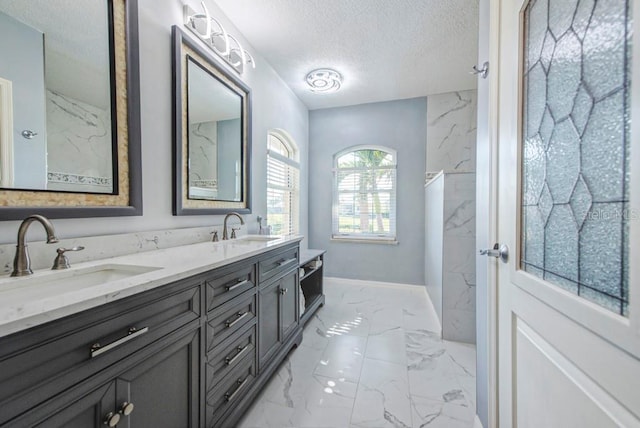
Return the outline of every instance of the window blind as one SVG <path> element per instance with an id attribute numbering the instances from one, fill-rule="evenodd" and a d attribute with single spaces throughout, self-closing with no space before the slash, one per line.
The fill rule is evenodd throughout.
<path id="1" fill-rule="evenodd" d="M 298 233 L 299 228 L 298 221 L 299 215 L 298 211 L 299 185 L 299 167 L 297 162 L 290 158 L 270 149 L 267 153 L 267 221 L 272 230 L 271 233 L 277 235 L 286 235 Z"/>
<path id="2" fill-rule="evenodd" d="M 396 164 L 391 165 L 347 167 L 334 167 L 333 204 L 333 238 L 378 239 L 396 240 Z"/>

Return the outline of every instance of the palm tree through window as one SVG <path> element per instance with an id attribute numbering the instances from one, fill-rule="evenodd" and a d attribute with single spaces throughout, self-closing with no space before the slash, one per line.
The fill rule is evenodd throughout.
<path id="1" fill-rule="evenodd" d="M 394 150 L 385 147 L 367 146 L 358 146 L 339 153 L 334 158 L 333 232 L 333 238 L 338 239 L 343 238 L 375 240 L 396 240 L 396 154 Z"/>

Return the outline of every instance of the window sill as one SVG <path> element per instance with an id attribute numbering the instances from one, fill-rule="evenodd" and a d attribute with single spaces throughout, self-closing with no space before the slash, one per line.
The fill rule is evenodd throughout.
<path id="1" fill-rule="evenodd" d="M 389 245 L 397 245 L 400 243 L 394 238 L 368 238 L 346 237 L 342 237 L 332 236 L 330 240 L 331 242 L 348 243 L 368 244 Z"/>

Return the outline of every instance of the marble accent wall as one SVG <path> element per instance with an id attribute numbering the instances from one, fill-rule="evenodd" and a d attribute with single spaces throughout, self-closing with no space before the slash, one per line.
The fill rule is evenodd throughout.
<path id="1" fill-rule="evenodd" d="M 475 172 L 476 142 L 477 91 L 473 90 L 431 95 L 427 99 L 427 139 L 426 172 L 433 172 L 443 170 L 447 172 L 455 171 L 460 172 Z"/>
<path id="2" fill-rule="evenodd" d="M 475 268 L 476 227 L 475 214 L 475 173 L 445 173 L 444 186 L 444 224 L 442 277 L 443 281 L 442 294 L 442 326 L 444 339 L 470 343 L 475 343 L 476 336 L 475 321 L 475 295 L 476 291 Z"/>
<path id="3" fill-rule="evenodd" d="M 48 182 L 47 189 L 54 190 L 107 193 L 112 193 L 112 146 L 110 112 L 51 90 L 46 90 L 47 127 L 47 162 Z"/>
<path id="4" fill-rule="evenodd" d="M 475 176 L 477 95 L 475 90 L 455 92 L 429 96 L 427 102 L 427 125 L 426 170 L 428 181 L 440 171 L 444 172 L 444 192 L 431 192 L 426 188 L 427 205 L 441 206 L 443 210 L 441 224 L 426 226 L 432 235 L 426 235 L 426 267 L 425 278 L 428 291 L 433 299 L 440 299 L 442 332 L 443 339 L 475 343 L 475 253 L 476 249 L 475 218 Z M 433 279 L 441 279 L 441 283 L 432 284 Z M 432 200 L 435 196 L 444 200 Z M 433 264 L 434 259 L 441 263 Z M 442 269 L 436 272 L 429 270 Z"/>

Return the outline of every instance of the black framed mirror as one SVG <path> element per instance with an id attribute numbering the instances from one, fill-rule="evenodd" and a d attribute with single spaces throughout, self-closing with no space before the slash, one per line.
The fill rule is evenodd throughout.
<path id="1" fill-rule="evenodd" d="M 55 0 L 0 0 L 0 54 L 5 60 L 0 67 L 0 202 L 0 220 L 20 219 L 37 212 L 51 218 L 92 217 L 142 215 L 138 27 L 138 0 L 85 0 L 74 2 Z"/>
<path id="2" fill-rule="evenodd" d="M 173 215 L 191 215 L 222 214 L 234 211 L 241 213 L 250 213 L 250 158 L 251 136 L 251 92 L 247 85 L 221 65 L 210 53 L 175 25 L 172 29 L 173 41 L 173 69 L 174 127 L 173 149 L 174 157 L 173 174 L 174 196 Z"/>

